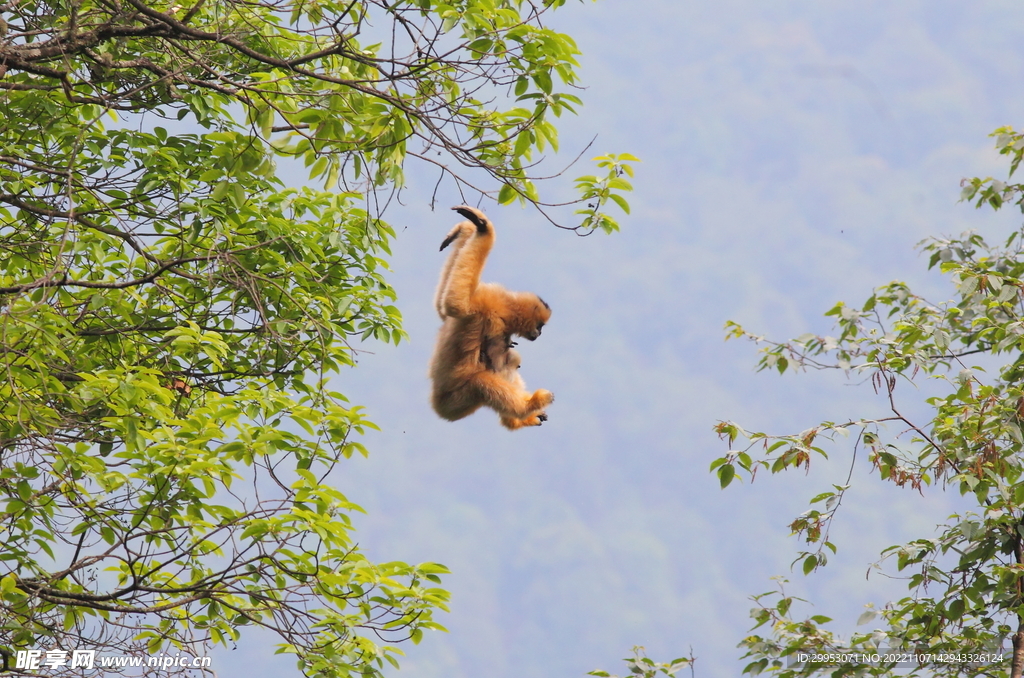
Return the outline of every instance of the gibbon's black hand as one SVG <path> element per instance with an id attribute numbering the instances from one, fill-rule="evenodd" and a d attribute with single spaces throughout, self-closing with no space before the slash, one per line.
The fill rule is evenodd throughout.
<path id="1" fill-rule="evenodd" d="M 478 234 L 486 234 L 490 225 L 489 221 L 478 210 L 464 205 L 460 205 L 451 208 L 451 209 L 470 221 L 476 226 Z"/>
<path id="2" fill-rule="evenodd" d="M 450 234 L 449 234 L 441 244 L 439 251 L 442 251 L 448 247 L 459 235 L 459 231 L 454 231 Z"/>

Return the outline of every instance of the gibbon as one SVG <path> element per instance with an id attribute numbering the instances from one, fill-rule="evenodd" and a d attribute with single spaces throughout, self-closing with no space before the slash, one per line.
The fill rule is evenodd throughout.
<path id="1" fill-rule="evenodd" d="M 480 283 L 480 275 L 495 239 L 493 224 L 479 211 L 466 205 L 453 208 L 468 220 L 456 225 L 441 245 L 441 250 L 455 243 L 443 268 L 435 300 L 435 308 L 443 321 L 431 363 L 430 374 L 433 383 L 432 404 L 439 416 L 450 421 L 460 420 L 483 406 L 491 407 L 500 415 L 502 424 L 511 430 L 527 426 L 537 426 L 547 419 L 544 408 L 554 400 L 553 394 L 542 389 L 529 394 L 518 371 L 522 359 L 514 349 L 513 335 L 535 340 L 550 317 L 550 307 L 534 293 L 508 291 L 497 283 Z"/>
<path id="2" fill-rule="evenodd" d="M 509 347 L 502 350 L 492 362 L 490 368 L 505 379 L 516 389 L 526 392 L 525 382 L 518 371 L 521 365 L 521 355 L 513 348 Z M 511 431 L 526 426 L 538 426 L 548 419 L 546 412 L 542 411 L 525 418 L 516 418 L 505 415 L 500 416 L 501 423 Z"/>

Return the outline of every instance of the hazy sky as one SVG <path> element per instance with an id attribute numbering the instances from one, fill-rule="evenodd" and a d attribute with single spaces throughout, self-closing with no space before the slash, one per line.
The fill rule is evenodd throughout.
<path id="1" fill-rule="evenodd" d="M 834 375 L 784 376 L 754 372 L 756 348 L 739 342 L 723 343 L 722 325 L 728 318 L 776 338 L 831 330 L 822 313 L 842 298 L 860 304 L 874 286 L 902 278 L 941 301 L 951 290 L 913 249 L 922 238 L 976 228 L 989 235 L 1004 234 L 1020 220 L 957 204 L 962 177 L 1006 173 L 987 136 L 998 125 L 1019 123 L 1024 106 L 1024 10 L 1012 2 L 717 2 L 606 0 L 567 5 L 553 23 L 576 38 L 583 51 L 584 109 L 562 123 L 563 153 L 570 157 L 597 133 L 594 153 L 631 152 L 641 157 L 631 215 L 618 235 L 577 238 L 518 208 L 489 208 L 500 236 L 484 278 L 543 295 L 555 312 L 540 341 L 521 346 L 526 384 L 556 392 L 545 426 L 509 434 L 488 410 L 455 424 L 438 420 L 428 406 L 427 363 L 438 324 L 430 300 L 442 260 L 436 248 L 455 219 L 446 207 L 461 200 L 445 194 L 436 213 L 426 207 L 431 178 L 421 176 L 388 218 L 399 230 L 392 275 L 411 341 L 398 348 L 374 347 L 337 384 L 384 429 L 366 439 L 372 457 L 342 465 L 339 487 L 369 512 L 356 518 L 361 546 L 376 560 L 439 561 L 451 567 L 452 614 L 440 617 L 451 633 L 429 635 L 410 652 L 399 675 L 409 678 L 576 678 L 597 667 L 619 672 L 632 644 L 646 645 L 652 658 L 668 659 L 694 650 L 699 678 L 739 675 L 738 643 L 750 627 L 748 596 L 775 588 L 771 576 L 788 575 L 791 591 L 815 603 L 797 613 L 829 615 L 847 633 L 865 604 L 903 595 L 903 583 L 864 573 L 883 547 L 930 533 L 955 506 L 955 498 L 882 486 L 861 463 L 833 535 L 841 550 L 827 568 L 807 578 L 788 569 L 800 545 L 786 527 L 816 494 L 847 477 L 850 449 L 842 445 L 812 470 L 720 490 L 707 465 L 727 450 L 711 431 L 717 419 L 734 419 L 753 429 L 795 433 L 819 422 L 876 414 L 881 406 L 867 386 L 846 385 Z M 260 648 L 242 644 L 232 677 L 263 661 Z"/>

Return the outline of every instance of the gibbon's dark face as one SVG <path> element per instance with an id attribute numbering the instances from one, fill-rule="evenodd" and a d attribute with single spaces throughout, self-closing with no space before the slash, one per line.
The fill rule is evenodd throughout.
<path id="1" fill-rule="evenodd" d="M 550 318 L 551 314 L 550 306 L 541 298 L 537 296 L 533 311 L 533 319 L 534 323 L 533 327 L 522 335 L 527 340 L 533 341 L 540 336 L 543 328 L 546 323 Z"/>

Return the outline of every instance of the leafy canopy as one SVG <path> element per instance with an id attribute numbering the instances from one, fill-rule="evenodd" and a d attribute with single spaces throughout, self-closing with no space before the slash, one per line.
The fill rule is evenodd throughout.
<path id="1" fill-rule="evenodd" d="M 760 369 L 840 369 L 859 380 L 867 379 L 888 408 L 887 417 L 825 423 L 791 436 L 746 431 L 735 423 L 721 422 L 716 429 L 733 449 L 712 464 L 724 488 L 737 476 L 807 467 L 838 439 L 852 439 L 850 468 L 863 453 L 880 480 L 921 492 L 929 486 L 955 489 L 975 508 L 948 517 L 935 533 L 884 550 L 880 567 L 893 568 L 908 580 L 909 596 L 867 611 L 859 622 L 880 625 L 843 641 L 826 628 L 828 616 L 794 619 L 789 612 L 794 599 L 783 590 L 756 596 L 755 622 L 770 629 L 769 635 L 751 635 L 741 643 L 752 660 L 744 672 L 754 675 L 768 670 L 779 676 L 882 676 L 897 670 L 893 662 L 790 663 L 797 653 L 834 652 L 851 649 L 869 653 L 881 648 L 920 652 L 912 666 L 899 669 L 899 676 L 1021 676 L 1024 672 L 1024 229 L 993 246 L 977 233 L 924 241 L 930 265 L 951 278 L 956 290 L 953 300 L 940 303 L 926 300 L 898 281 L 880 288 L 860 307 L 839 303 L 826 314 L 836 320 L 837 336 L 806 335 L 787 342 L 766 342 L 729 322 L 729 335 L 763 342 Z M 825 565 L 837 548 L 828 535 L 850 485 L 850 480 L 810 499 L 811 507 L 789 526 L 807 545 L 795 561 L 806 575 Z M 975 179 L 966 181 L 961 198 L 980 206 L 1024 205 L 1024 186 L 1011 181 L 1024 153 L 1024 135 L 1006 127 L 996 131 L 998 149 L 1011 160 L 1010 181 Z M 926 379 L 934 383 L 924 403 L 929 418 L 913 418 L 908 400 L 921 392 L 909 387 Z M 1008 638 L 1013 650 L 992 656 Z"/>
<path id="2" fill-rule="evenodd" d="M 247 624 L 271 630 L 309 676 L 374 675 L 399 652 L 394 643 L 439 627 L 432 614 L 445 606 L 440 564 L 370 563 L 352 540 L 350 514 L 358 509 L 326 481 L 340 458 L 367 452 L 355 437 L 372 425 L 358 408 L 324 386 L 330 374 L 352 363 L 352 338 L 398 342 L 403 336 L 394 292 L 385 279 L 392 230 L 376 208 L 403 184 L 407 160 L 421 160 L 457 191 L 542 204 L 530 171 L 558 141 L 553 119 L 576 108 L 576 47 L 571 38 L 545 27 L 542 18 L 565 0 L 320 0 L 240 1 L 30 0 L 3 5 L 0 24 L 0 543 L 0 671 L 10 670 L 17 649 L 93 649 L 114 654 L 203 653 L 210 643 L 231 644 Z M 629 189 L 630 155 L 599 158 L 604 175 L 581 177 L 580 232 L 617 227 L 603 208 Z M 287 175 L 322 181 L 322 190 L 285 183 Z"/>

